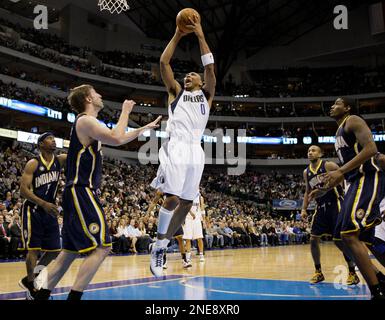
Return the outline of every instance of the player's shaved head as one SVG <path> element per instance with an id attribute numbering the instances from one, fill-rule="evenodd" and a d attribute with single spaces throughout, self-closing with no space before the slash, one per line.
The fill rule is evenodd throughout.
<path id="1" fill-rule="evenodd" d="M 323 153 L 322 149 L 318 146 L 317 145 L 313 145 L 309 147 L 308 152 L 308 159 L 312 162 L 317 162 L 319 158 L 321 158 L 323 154 Z"/>
<path id="2" fill-rule="evenodd" d="M 322 155 L 323 152 L 321 148 L 322 147 L 320 147 L 316 145 L 311 145 L 313 146 L 310 146 L 308 150 L 312 149 L 310 148 L 316 148 Z"/>

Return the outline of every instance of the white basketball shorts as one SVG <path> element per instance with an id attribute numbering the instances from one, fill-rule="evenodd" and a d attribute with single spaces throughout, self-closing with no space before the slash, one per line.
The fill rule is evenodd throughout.
<path id="1" fill-rule="evenodd" d="M 203 233 L 201 220 L 199 219 L 186 219 L 183 228 L 184 233 L 183 235 L 183 239 L 189 240 L 193 240 L 203 238 Z"/>
<path id="2" fill-rule="evenodd" d="M 175 195 L 182 199 L 193 201 L 199 193 L 199 187 L 205 163 L 205 154 L 199 143 L 189 143 L 178 141 L 174 141 L 170 140 L 163 144 L 159 151 L 159 158 L 160 164 L 158 169 L 156 178 L 152 181 L 151 186 L 154 188 L 159 190 L 164 193 Z"/>

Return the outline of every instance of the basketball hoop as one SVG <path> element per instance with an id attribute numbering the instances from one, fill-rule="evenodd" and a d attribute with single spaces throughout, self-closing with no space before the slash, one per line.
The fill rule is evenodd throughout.
<path id="1" fill-rule="evenodd" d="M 118 13 L 119 14 L 123 11 L 127 11 L 130 7 L 127 3 L 127 1 L 125 0 L 99 0 L 98 3 L 99 8 L 100 6 L 100 11 L 107 10 L 112 14 L 114 13 Z"/>

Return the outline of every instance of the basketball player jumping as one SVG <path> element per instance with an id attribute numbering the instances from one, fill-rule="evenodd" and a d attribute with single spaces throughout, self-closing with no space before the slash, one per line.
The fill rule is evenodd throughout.
<path id="1" fill-rule="evenodd" d="M 40 271 L 38 266 L 47 266 L 51 261 L 57 257 L 58 253 L 61 249 L 59 227 L 57 217 L 59 213 L 58 208 L 55 204 L 61 169 L 64 165 L 67 157 L 67 154 L 55 155 L 56 145 L 53 133 L 47 132 L 40 135 L 38 139 L 39 156 L 28 161 L 26 165 L 22 176 L 20 188 L 21 194 L 26 199 L 23 204 L 22 211 L 22 238 L 23 248 L 28 251 L 26 258 L 26 262 L 27 276 L 20 280 L 19 284 L 27 293 L 27 299 L 31 300 L 34 298 L 36 291 L 34 284 L 35 276 Z M 38 256 L 41 251 L 45 253 L 38 260 Z"/>
<path id="2" fill-rule="evenodd" d="M 49 272 L 46 286 L 39 290 L 36 296 L 36 300 L 45 300 L 49 298 L 51 292 L 66 272 L 79 253 L 94 251 L 85 258 L 80 267 L 74 284 L 68 296 L 68 300 L 80 300 L 84 290 L 90 282 L 110 250 L 111 242 L 103 209 L 98 199 L 98 191 L 102 176 L 102 158 L 101 143 L 116 146 L 125 144 L 136 138 L 145 130 L 157 127 L 161 117 L 143 127 L 130 132 L 126 133 L 129 115 L 135 103 L 127 100 L 123 103 L 122 110 L 117 126 L 111 130 L 99 123 L 97 117 L 103 106 L 102 97 L 89 85 L 82 85 L 71 90 L 68 101 L 72 108 L 79 114 L 72 127 L 65 174 L 67 179 L 63 197 L 64 223 L 63 228 L 63 250 L 57 258 L 52 268 Z"/>
<path id="3" fill-rule="evenodd" d="M 315 212 L 312 218 L 311 227 L 311 234 L 310 243 L 311 252 L 315 267 L 315 273 L 310 282 L 314 284 L 325 280 L 321 267 L 320 256 L 320 238 L 325 235 L 333 235 L 338 215 L 341 209 L 341 204 L 343 200 L 343 189 L 340 184 L 329 190 L 323 190 L 318 189 L 322 186 L 322 181 L 319 177 L 324 173 L 339 169 L 338 165 L 333 162 L 321 160 L 323 150 L 318 146 L 314 145 L 309 147 L 308 152 L 308 158 L 310 162 L 309 166 L 304 170 L 303 175 L 306 186 L 304 197 L 302 212 L 302 217 L 306 219 L 307 213 L 307 208 L 310 200 L 315 199 L 317 204 Z M 348 286 L 358 284 L 360 280 L 355 271 L 355 263 L 345 254 L 343 254 L 348 265 L 349 271 L 347 282 Z M 341 251 L 343 250 L 342 243 L 335 241 L 336 245 Z"/>
<path id="4" fill-rule="evenodd" d="M 167 125 L 170 140 L 163 144 L 159 152 L 160 165 L 158 169 L 157 176 L 151 185 L 165 194 L 166 198 L 159 212 L 158 232 L 156 244 L 152 247 L 150 270 L 156 276 L 163 276 L 163 256 L 169 241 L 181 225 L 192 206 L 192 202 L 198 194 L 199 186 L 205 163 L 205 155 L 201 146 L 201 139 L 209 117 L 210 109 L 215 92 L 216 79 L 214 71 L 214 58 L 208 46 L 200 23 L 191 19 L 190 29 L 198 38 L 204 71 L 204 84 L 199 74 L 192 72 L 185 75 L 183 87 L 175 80 L 170 61 L 180 40 L 187 33 L 182 33 L 177 26 L 174 36 L 165 49 L 160 60 L 160 67 L 162 79 L 167 89 L 169 105 L 168 109 L 169 119 Z"/>
<path id="5" fill-rule="evenodd" d="M 373 237 L 374 227 L 381 222 L 381 217 L 379 205 L 385 194 L 385 175 L 376 164 L 374 157 L 378 151 L 370 130 L 365 121 L 352 113 L 355 102 L 345 98 L 338 98 L 331 108 L 330 114 L 337 122 L 339 126 L 336 133 L 336 141 L 335 146 L 337 154 L 342 165 L 339 169 L 324 174 L 325 188 L 335 187 L 345 179 L 348 186 L 341 209 L 341 213 L 338 217 L 334 238 L 341 237 L 366 281 L 371 292 L 372 299 L 385 299 L 385 295 L 380 286 L 368 254 L 366 247 L 362 241 L 370 242 Z"/>

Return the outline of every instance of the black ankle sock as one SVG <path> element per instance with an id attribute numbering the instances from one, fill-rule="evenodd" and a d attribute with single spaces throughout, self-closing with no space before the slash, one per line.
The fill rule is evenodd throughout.
<path id="1" fill-rule="evenodd" d="M 385 282 L 385 276 L 380 270 L 376 275 L 379 282 Z"/>
<path id="2" fill-rule="evenodd" d="M 375 285 L 370 286 L 369 284 L 370 293 L 371 291 L 372 296 L 376 296 L 381 294 L 381 290 L 379 284 Z"/>
<path id="3" fill-rule="evenodd" d="M 81 298 L 83 294 L 83 292 L 72 290 L 71 290 L 68 295 L 67 300 L 81 300 Z"/>
<path id="4" fill-rule="evenodd" d="M 182 253 L 184 254 L 180 254 L 182 255 L 182 259 L 185 261 L 187 261 L 186 257 L 186 253 Z"/>
<path id="5" fill-rule="evenodd" d="M 355 266 L 348 266 L 349 272 L 350 273 L 355 273 Z"/>
<path id="6" fill-rule="evenodd" d="M 50 296 L 51 292 L 51 290 L 45 289 L 40 289 L 36 294 L 34 298 L 36 300 L 48 300 Z"/>
<path id="7" fill-rule="evenodd" d="M 321 268 L 321 264 L 315 264 L 315 268 L 317 272 L 322 272 Z"/>
<path id="8" fill-rule="evenodd" d="M 28 281 L 27 285 L 29 290 L 33 290 L 34 288 L 34 281 Z"/>

